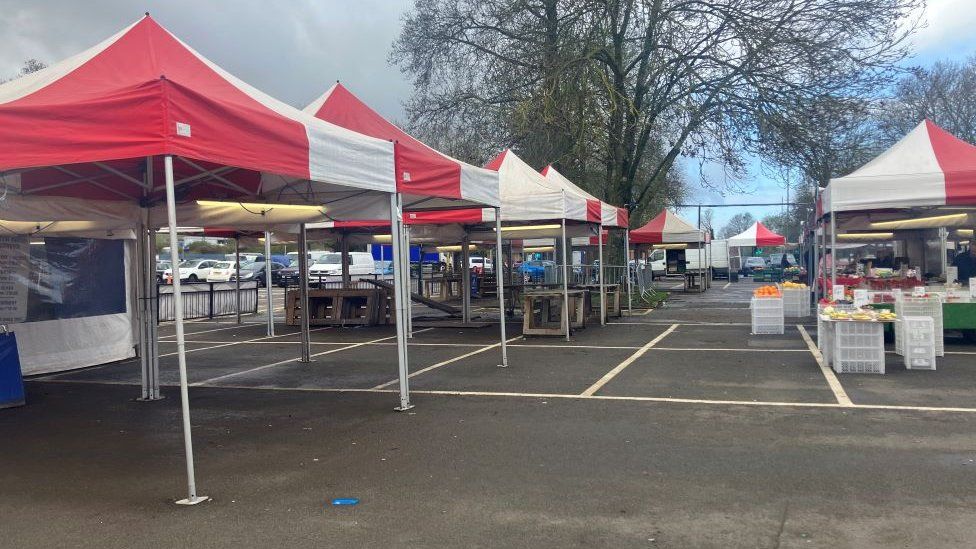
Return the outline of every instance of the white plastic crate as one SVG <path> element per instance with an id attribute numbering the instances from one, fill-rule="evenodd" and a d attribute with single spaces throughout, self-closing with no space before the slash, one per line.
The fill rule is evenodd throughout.
<path id="1" fill-rule="evenodd" d="M 884 323 L 874 322 L 834 322 L 833 327 L 833 351 L 831 359 L 835 371 L 839 373 L 874 373 L 883 374 L 885 370 L 885 360 L 883 334 Z"/>
<path id="2" fill-rule="evenodd" d="M 895 311 L 899 318 L 912 317 L 930 317 L 933 321 L 935 352 L 937 356 L 944 356 L 944 349 L 942 303 L 940 298 L 936 296 L 924 297 L 913 297 L 900 292 L 895 292 Z M 904 355 L 907 341 L 905 322 L 895 323 L 895 350 L 897 354 Z"/>
<path id="3" fill-rule="evenodd" d="M 826 305 L 818 303 L 817 308 L 817 340 L 818 348 L 825 358 L 829 356 L 832 350 L 832 339 L 828 340 L 831 334 L 828 329 L 829 323 L 822 321 L 820 317 L 823 313 L 824 308 L 831 306 L 835 309 L 841 311 L 852 311 L 856 308 L 851 304 L 839 303 L 831 305 Z"/>
<path id="4" fill-rule="evenodd" d="M 910 317 L 901 318 L 904 356 L 904 362 L 906 369 L 913 369 L 936 370 L 936 357 L 934 320 L 930 317 Z"/>
<path id="5" fill-rule="evenodd" d="M 750 305 L 751 313 L 752 334 L 784 334 L 783 298 L 759 298 L 753 297 Z"/>
<path id="6" fill-rule="evenodd" d="M 805 317 L 811 315 L 810 296 L 810 290 L 807 288 L 782 288 L 784 307 L 784 317 Z"/>

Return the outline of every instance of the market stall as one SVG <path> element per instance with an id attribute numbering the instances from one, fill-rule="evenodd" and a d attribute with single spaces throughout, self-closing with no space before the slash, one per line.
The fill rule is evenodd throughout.
<path id="1" fill-rule="evenodd" d="M 706 245 L 709 239 L 709 235 L 668 210 L 664 210 L 642 227 L 630 231 L 630 243 L 634 245 L 636 258 L 642 254 L 646 257 L 649 250 L 660 249 L 665 250 L 666 268 L 667 273 L 684 275 L 685 281 L 685 291 L 692 289 L 702 292 L 708 287 L 707 262 L 699 259 L 697 269 L 686 269 L 687 262 L 684 250 L 691 249 L 699 250 L 699 253 L 706 252 Z"/>
<path id="2" fill-rule="evenodd" d="M 870 162 L 849 175 L 834 179 L 822 190 L 818 201 L 817 226 L 813 229 L 821 259 L 818 290 L 827 295 L 835 285 L 903 296 L 918 286 L 926 294 L 938 296 L 943 302 L 943 314 L 950 303 L 953 329 L 961 329 L 971 337 L 976 336 L 976 313 L 968 267 L 953 267 L 953 262 L 963 265 L 973 264 L 962 244 L 971 239 L 976 222 L 976 147 L 953 136 L 926 119 L 899 141 Z M 841 257 L 840 246 L 853 242 L 891 242 L 890 253 L 883 258 Z"/>
<path id="3" fill-rule="evenodd" d="M 411 241 L 461 246 L 463 272 L 461 276 L 462 324 L 470 324 L 470 304 L 471 286 L 468 238 L 463 227 L 467 224 L 484 222 L 488 211 L 497 224 L 492 240 L 499 258 L 503 254 L 498 209 L 501 205 L 498 173 L 493 170 L 480 168 L 453 158 L 426 145 L 384 118 L 353 94 L 339 82 L 305 108 L 305 112 L 325 121 L 372 137 L 394 141 L 397 189 L 410 189 L 417 198 L 404 204 L 402 245 L 409 250 Z M 349 284 L 348 245 L 356 235 L 373 235 L 390 233 L 385 220 L 360 219 L 346 222 L 328 222 L 314 227 L 338 236 L 342 250 L 342 280 L 344 285 Z M 500 332 L 502 366 L 508 366 L 504 315 L 500 317 Z M 394 274 L 401 273 L 409 289 L 410 283 L 409 256 L 405 255 L 403 261 L 394 267 Z M 406 330 L 408 335 L 412 335 L 410 315 L 411 295 L 405 295 L 407 314 Z M 500 310 L 504 311 L 504 291 L 499 278 L 496 290 L 500 301 Z"/>
<path id="4" fill-rule="evenodd" d="M 94 47 L 40 71 L 0 85 L 0 180 L 3 186 L 0 216 L 5 222 L 102 222 L 111 217 L 119 229 L 133 230 L 137 233 L 136 294 L 140 354 L 149 398 L 158 397 L 158 366 L 148 288 L 156 279 L 150 251 L 155 242 L 153 209 L 164 212 L 173 264 L 178 264 L 177 219 L 186 212 L 206 210 L 215 202 L 251 212 L 255 226 L 267 225 L 266 214 L 291 210 L 322 219 L 324 203 L 331 216 L 389 216 L 398 221 L 402 197 L 395 191 L 393 144 L 328 124 L 278 101 L 235 78 L 187 46 L 147 16 Z M 181 299 L 175 299 L 175 323 L 188 496 L 179 503 L 194 504 L 207 499 L 196 493 Z M 401 372 L 405 378 L 406 359 L 401 355 Z M 178 276 L 173 291 L 181 292 Z M 406 348 L 402 336 L 397 346 Z"/>

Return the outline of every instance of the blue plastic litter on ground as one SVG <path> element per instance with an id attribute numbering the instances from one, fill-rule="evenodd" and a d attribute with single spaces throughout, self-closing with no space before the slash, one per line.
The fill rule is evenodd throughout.
<path id="1" fill-rule="evenodd" d="M 356 505 L 360 502 L 358 498 L 337 498 L 332 500 L 332 505 L 337 506 L 351 506 Z"/>

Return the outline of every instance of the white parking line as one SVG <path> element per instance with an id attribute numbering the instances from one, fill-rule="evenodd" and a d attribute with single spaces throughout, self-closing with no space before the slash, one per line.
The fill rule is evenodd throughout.
<path id="1" fill-rule="evenodd" d="M 294 335 L 290 333 L 272 336 L 268 336 L 246 340 L 230 342 L 224 342 L 211 346 L 192 349 L 186 349 L 185 353 L 189 353 L 243 344 L 248 343 L 256 343 L 272 339 Z M 311 329 L 310 332 L 316 332 L 331 329 L 331 327 L 326 327 Z M 177 355 L 178 351 L 158 355 L 160 358 L 164 357 Z M 193 340 L 186 343 L 196 343 Z M 176 343 L 168 341 L 165 343 Z"/>
<path id="2" fill-rule="evenodd" d="M 496 343 L 465 354 L 429 366 L 409 374 L 407 378 L 412 378 L 419 375 L 438 368 L 487 351 L 496 348 L 500 347 L 500 343 Z M 400 379 L 394 379 L 385 383 L 376 386 L 372 389 L 383 389 L 398 383 Z M 506 340 L 506 343 L 521 339 L 523 336 L 520 335 Z"/>
<path id="3" fill-rule="evenodd" d="M 523 398 L 538 399 L 595 400 L 630 402 L 646 402 L 672 404 L 692 404 L 718 406 L 737 406 L 795 408 L 814 408 L 848 410 L 853 409 L 930 412 L 976 413 L 976 408 L 954 407 L 935 407 L 900 405 L 876 405 L 864 404 L 844 405 L 836 403 L 806 402 L 721 400 L 662 397 L 655 397 L 542 393 L 440 390 L 411 390 L 411 394 L 442 396 Z M 349 393 L 396 393 L 395 389 L 332 388 L 298 387 L 249 386 L 245 385 L 221 385 L 208 387 L 222 389 L 264 390 L 294 392 Z M 63 383 L 73 383 L 69 380 L 64 380 Z M 97 384 L 102 382 L 89 382 Z"/>
<path id="4" fill-rule="evenodd" d="M 681 324 L 674 324 L 669 328 L 636 351 L 581 394 L 583 396 L 592 396 L 600 389 L 626 368 L 676 329 Z"/>
<path id="5" fill-rule="evenodd" d="M 852 408 L 853 404 L 833 371 L 827 366 L 821 353 L 805 329 L 801 324 L 796 326 L 802 337 L 807 344 L 810 352 L 812 353 L 839 405 Z"/>
<path id="6" fill-rule="evenodd" d="M 714 352 L 778 352 L 793 353 L 797 352 L 802 353 L 807 353 L 808 349 L 769 349 L 747 348 L 694 348 L 672 347 L 654 347 L 652 351 L 691 351 Z"/>
<path id="7" fill-rule="evenodd" d="M 192 386 L 199 386 L 234 377 L 283 365 L 300 361 L 300 358 L 293 358 L 237 372 L 230 373 L 190 384 Z M 355 343 L 347 346 L 316 353 L 310 355 L 311 358 L 339 352 L 386 340 L 394 339 L 398 336 L 395 335 L 364 342 Z M 428 329 L 415 330 L 414 333 L 421 333 L 426 331 L 433 330 L 433 328 L 426 328 Z"/>
<path id="8" fill-rule="evenodd" d="M 190 332 L 185 332 L 184 336 L 215 332 L 235 329 L 239 329 L 252 326 L 256 326 L 260 324 L 249 324 L 244 323 L 228 327 L 205 330 L 196 331 Z M 171 335 L 159 336 L 160 341 L 165 338 L 174 338 L 177 336 L 174 334 Z"/>
<path id="9" fill-rule="evenodd" d="M 722 289 L 727 289 L 731 284 L 731 282 L 729 282 L 725 284 Z"/>

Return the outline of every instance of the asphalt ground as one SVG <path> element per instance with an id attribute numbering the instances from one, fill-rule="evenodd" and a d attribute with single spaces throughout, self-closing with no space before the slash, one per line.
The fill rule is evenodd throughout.
<path id="1" fill-rule="evenodd" d="M 836 375 L 823 369 L 797 325 L 816 338 L 813 319 L 789 322 L 783 336 L 750 336 L 745 302 L 754 285 L 746 281 L 727 286 L 717 281 L 708 294 L 676 294 L 668 307 L 588 326 L 570 339 L 525 337 L 509 323 L 509 368 L 499 368 L 498 327 L 417 329 L 409 347 L 414 410 L 397 413 L 395 332 L 389 327 L 315 329 L 311 364 L 301 364 L 298 331 L 279 324 L 276 337 L 268 338 L 259 317 L 239 326 L 225 320 L 187 323 L 191 406 L 199 491 L 214 499 L 189 509 L 171 504 L 186 490 L 172 327 L 160 326 L 161 375 L 166 400 L 138 403 L 139 365 L 133 360 L 30 380 L 27 407 L 0 411 L 0 525 L 5 547 L 262 547 L 381 546 L 404 547 L 972 547 L 976 529 L 976 347 L 949 338 L 937 371 L 905 371 L 898 355 L 888 354 L 886 375 Z M 358 506 L 341 508 L 328 504 L 335 497 L 360 497 Z"/>

